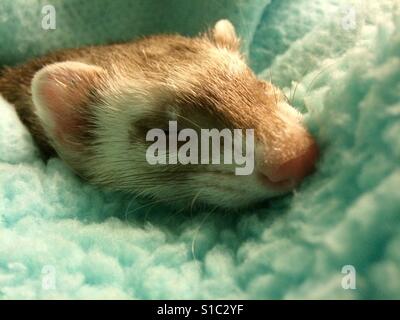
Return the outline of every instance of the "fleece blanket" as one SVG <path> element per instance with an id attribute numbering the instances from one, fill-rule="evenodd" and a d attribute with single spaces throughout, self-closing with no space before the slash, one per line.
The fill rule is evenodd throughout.
<path id="1" fill-rule="evenodd" d="M 307 123 L 321 146 L 322 154 L 315 173 L 293 193 L 283 198 L 272 200 L 267 206 L 243 212 L 179 212 L 153 204 L 139 202 L 125 195 L 100 190 L 80 180 L 58 158 L 43 163 L 29 134 L 6 101 L 0 99 L 0 299 L 60 298 L 153 299 L 225 298 L 262 299 L 334 298 L 345 299 L 400 298 L 400 18 L 397 0 L 363 1 L 318 0 L 189 1 L 99 0 L 80 1 L 2 0 L 0 4 L 0 64 L 11 65 L 56 48 L 118 41 L 156 32 L 177 32 L 188 35 L 200 33 L 220 18 L 231 18 L 243 40 L 243 48 L 251 66 L 261 78 L 270 79 L 282 88 L 291 99 L 294 106 L 306 114 Z M 42 6 L 52 4 L 56 10 L 56 29 L 42 30 Z"/>

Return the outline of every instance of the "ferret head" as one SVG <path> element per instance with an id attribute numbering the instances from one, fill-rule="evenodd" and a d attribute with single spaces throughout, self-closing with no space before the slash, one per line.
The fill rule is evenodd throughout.
<path id="1" fill-rule="evenodd" d="M 78 61 L 67 61 L 46 66 L 36 74 L 32 82 L 32 95 L 37 114 L 44 129 L 58 155 L 78 174 L 93 183 L 146 196 L 173 204 L 188 205 L 198 202 L 225 207 L 247 206 L 293 190 L 313 170 L 317 157 L 317 146 L 303 124 L 301 114 L 289 105 L 287 100 L 280 90 L 268 82 L 259 80 L 249 68 L 239 50 L 239 41 L 230 22 L 223 20 L 217 23 L 210 34 L 191 39 L 178 36 L 157 36 L 143 39 L 133 44 L 108 47 L 105 60 L 100 62 L 90 56 Z M 188 128 L 200 133 L 201 129 L 254 129 L 254 171 L 249 175 L 235 175 L 236 164 L 150 164 L 146 155 L 153 142 L 147 141 L 146 137 L 151 129 L 158 128 L 164 131 L 167 138 L 172 134 L 168 130 L 170 121 L 177 121 L 179 131 Z M 227 142 L 221 139 L 221 152 Z M 185 142 L 180 141 L 177 148 Z"/>

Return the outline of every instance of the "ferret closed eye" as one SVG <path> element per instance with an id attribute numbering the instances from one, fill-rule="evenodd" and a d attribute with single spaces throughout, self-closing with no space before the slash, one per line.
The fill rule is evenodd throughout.
<path id="1" fill-rule="evenodd" d="M 44 156 L 58 156 L 75 172 L 90 183 L 114 190 L 138 194 L 181 206 L 189 205 L 193 200 L 226 208 L 251 205 L 272 197 L 289 192 L 313 171 L 318 155 L 318 149 L 314 140 L 303 124 L 302 115 L 291 106 L 281 91 L 271 83 L 258 79 L 250 69 L 239 49 L 240 43 L 232 24 L 226 20 L 220 20 L 209 33 L 193 38 L 174 35 L 152 36 L 128 43 L 60 50 L 3 71 L 0 77 L 0 93 L 15 106 L 18 114 L 31 133 Z M 176 121 L 180 130 L 186 128 L 199 132 L 203 129 L 254 129 L 254 171 L 248 175 L 235 175 L 235 164 L 184 164 L 180 163 L 153 165 L 147 161 L 146 155 L 150 142 L 145 139 L 150 129 L 159 128 L 170 138 L 170 121 Z M 183 142 L 177 141 L 177 149 Z"/>

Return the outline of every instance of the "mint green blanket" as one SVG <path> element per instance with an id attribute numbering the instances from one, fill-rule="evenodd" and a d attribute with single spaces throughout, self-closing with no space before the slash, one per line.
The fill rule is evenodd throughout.
<path id="1" fill-rule="evenodd" d="M 11 65 L 56 48 L 120 41 L 151 33 L 170 32 L 193 35 L 205 30 L 220 18 L 229 18 L 236 25 L 252 67 L 262 78 L 271 79 L 293 98 L 295 107 L 307 114 L 307 122 L 323 149 L 317 172 L 294 193 L 282 199 L 271 201 L 270 206 L 241 213 L 173 212 L 169 209 L 133 201 L 125 195 L 110 193 L 97 189 L 80 180 L 57 159 L 42 163 L 29 134 L 19 121 L 11 105 L 0 98 L 0 298 L 121 298 L 126 299 L 237 298 L 275 299 L 287 298 L 341 298 L 345 299 L 400 298 L 400 16 L 397 0 L 364 1 L 316 0 L 230 0 L 216 1 L 96 0 L 82 1 L 2 0 L 0 4 L 0 65 Z M 43 30 L 41 8 L 51 2 L 56 10 L 56 30 Z"/>

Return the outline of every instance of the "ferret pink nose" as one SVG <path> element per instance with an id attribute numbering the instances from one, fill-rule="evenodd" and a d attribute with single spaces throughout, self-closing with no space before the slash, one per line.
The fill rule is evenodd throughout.
<path id="1" fill-rule="evenodd" d="M 279 189 L 291 189 L 301 183 L 301 182 L 305 177 L 313 172 L 315 168 L 315 164 L 318 158 L 319 152 L 317 145 L 314 143 L 309 146 L 307 150 L 299 156 L 290 160 L 275 168 L 267 170 L 263 170 L 264 180 L 266 184 Z"/>

